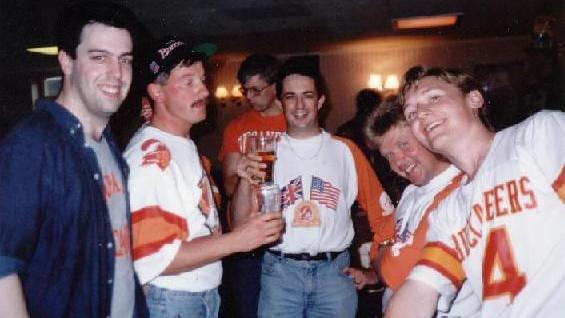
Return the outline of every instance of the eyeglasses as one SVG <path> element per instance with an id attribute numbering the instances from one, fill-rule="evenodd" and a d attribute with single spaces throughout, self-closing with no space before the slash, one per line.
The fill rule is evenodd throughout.
<path id="1" fill-rule="evenodd" d="M 260 95 L 263 91 L 271 85 L 267 85 L 262 88 L 250 87 L 249 88 L 243 87 L 238 88 L 243 96 L 247 96 L 249 94 L 253 95 L 251 96 L 256 96 Z"/>

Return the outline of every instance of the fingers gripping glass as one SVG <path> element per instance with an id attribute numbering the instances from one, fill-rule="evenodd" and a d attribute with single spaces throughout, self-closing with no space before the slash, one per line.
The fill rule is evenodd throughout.
<path id="1" fill-rule="evenodd" d="M 259 136 L 245 136 L 244 143 L 244 153 L 255 153 L 261 157 L 261 162 L 265 163 L 266 167 L 262 170 L 265 172 L 265 176 L 259 179 L 259 178 L 252 177 L 260 183 L 269 183 L 273 182 L 273 170 L 274 162 L 276 158 L 276 136 L 266 136 L 263 135 Z"/>
<path id="2" fill-rule="evenodd" d="M 271 85 L 267 85 L 262 88 L 251 87 L 247 88 L 242 86 L 242 87 L 239 88 L 240 91 L 243 96 L 248 96 L 246 95 L 251 94 L 251 96 L 256 96 L 260 95 L 263 91 Z"/>

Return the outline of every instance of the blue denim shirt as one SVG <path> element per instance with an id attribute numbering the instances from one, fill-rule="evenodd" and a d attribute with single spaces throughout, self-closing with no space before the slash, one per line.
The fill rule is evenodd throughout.
<path id="1" fill-rule="evenodd" d="M 95 154 L 86 144 L 80 122 L 62 106 L 52 101 L 37 102 L 35 111 L 16 125 L 0 143 L 0 278 L 17 272 L 21 281 L 28 310 L 32 317 L 105 317 L 110 315 L 114 270 L 114 252 L 113 235 L 106 202 L 103 196 L 103 182 Z M 107 127 L 104 133 L 126 181 L 127 166 L 116 146 Z M 142 291 L 136 277 L 136 301 L 135 318 L 148 316 Z"/>

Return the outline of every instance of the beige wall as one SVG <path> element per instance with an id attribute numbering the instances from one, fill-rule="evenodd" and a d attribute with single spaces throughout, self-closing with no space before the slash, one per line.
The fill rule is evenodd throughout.
<path id="1" fill-rule="evenodd" d="M 370 73 L 379 73 L 384 75 L 395 73 L 400 77 L 409 67 L 420 64 L 426 66 L 444 66 L 460 68 L 470 71 L 476 64 L 494 64 L 524 60 L 523 51 L 528 44 L 528 37 L 508 37 L 506 38 L 494 38 L 459 41 L 448 41 L 440 39 L 417 39 L 367 40 L 360 42 L 345 43 L 339 46 L 329 47 L 319 52 L 311 52 L 320 56 L 320 66 L 327 83 L 331 108 L 325 127 L 331 132 L 354 115 L 355 111 L 354 98 L 358 91 L 366 87 Z M 223 128 L 228 121 L 242 111 L 246 109 L 245 105 L 233 105 L 217 106 L 216 131 L 203 137 L 199 142 L 200 150 L 215 162 L 222 138 Z M 217 85 L 225 85 L 229 89 L 237 83 L 236 76 L 237 69 L 244 56 L 240 55 L 219 56 L 213 61 L 212 82 L 211 88 L 212 94 Z M 282 60 L 287 56 L 281 56 Z"/>

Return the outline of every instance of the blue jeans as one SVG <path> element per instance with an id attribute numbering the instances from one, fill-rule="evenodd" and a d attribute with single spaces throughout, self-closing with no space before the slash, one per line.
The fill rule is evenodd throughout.
<path id="1" fill-rule="evenodd" d="M 332 261 L 300 261 L 279 256 L 266 252 L 264 256 L 262 266 L 261 289 L 258 314 L 260 318 L 275 317 L 287 317 L 291 318 L 308 317 L 315 317 L 326 318 L 331 317 L 342 318 L 355 317 L 357 306 L 357 294 L 352 279 L 343 274 L 342 270 L 349 265 L 350 259 L 348 252 L 343 252 Z"/>
<path id="2" fill-rule="evenodd" d="M 218 317 L 220 302 L 219 292 L 217 288 L 202 292 L 192 292 L 171 290 L 149 285 L 149 290 L 147 296 L 147 305 L 149 309 L 150 317 L 155 318 L 214 318 Z"/>

